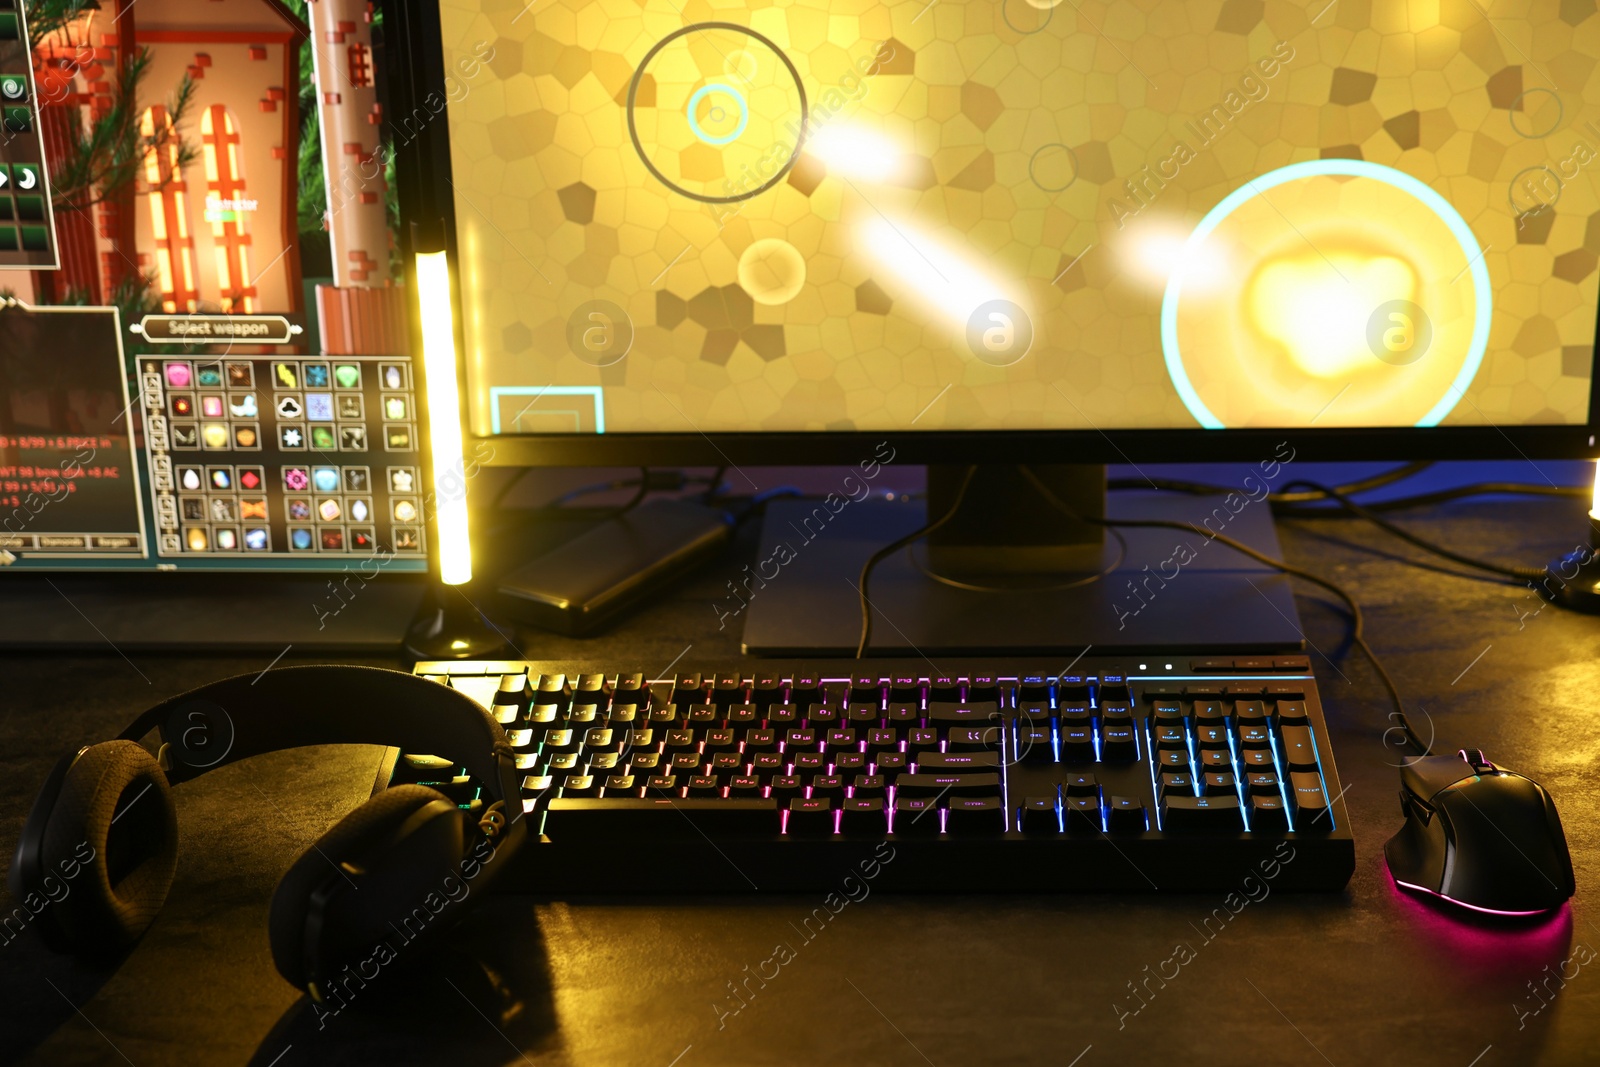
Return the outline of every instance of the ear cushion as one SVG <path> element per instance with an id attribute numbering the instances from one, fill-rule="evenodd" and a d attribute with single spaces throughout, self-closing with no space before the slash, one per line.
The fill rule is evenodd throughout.
<path id="1" fill-rule="evenodd" d="M 269 916 L 269 943 L 278 972 L 297 988 L 306 988 L 307 972 L 304 957 L 306 919 L 312 893 L 323 884 L 338 864 L 357 860 L 377 842 L 398 830 L 412 815 L 433 801 L 452 803 L 436 790 L 411 784 L 395 786 L 379 793 L 340 820 L 296 860 L 280 881 L 272 899 Z"/>
<path id="2" fill-rule="evenodd" d="M 55 901 L 48 911 L 70 948 L 81 953 L 119 952 L 130 946 L 144 933 L 159 911 L 173 882 L 177 855 L 177 824 L 167 779 L 157 762 L 141 745 L 124 739 L 89 746 L 71 766 L 49 816 L 40 851 L 41 885 L 29 888 Z"/>

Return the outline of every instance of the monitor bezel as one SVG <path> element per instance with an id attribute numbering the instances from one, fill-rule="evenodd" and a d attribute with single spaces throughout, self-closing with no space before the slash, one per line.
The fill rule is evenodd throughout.
<path id="1" fill-rule="evenodd" d="M 1600 454 L 1600 365 L 1592 342 L 1588 424 L 1562 425 L 1207 429 L 1203 428 L 1027 430 L 965 430 L 892 428 L 870 431 L 762 432 L 703 432 L 687 421 L 682 433 L 475 434 L 469 417 L 470 387 L 461 315 L 456 315 L 462 422 L 467 451 L 486 443 L 484 464 L 493 466 L 762 465 L 856 463 L 888 440 L 899 463 L 1005 463 L 1019 461 L 1057 464 L 1259 460 L 1287 441 L 1297 458 L 1320 461 L 1414 459 L 1584 459 Z M 402 254 L 442 247 L 449 252 L 458 311 L 461 284 L 448 133 L 448 105 L 434 111 L 431 101 L 448 101 L 438 5 L 380 0 L 389 69 L 408 72 L 387 85 L 388 116 L 427 116 L 416 135 L 395 148 Z M 1600 336 L 1600 301 L 1596 302 L 1596 333 Z"/>

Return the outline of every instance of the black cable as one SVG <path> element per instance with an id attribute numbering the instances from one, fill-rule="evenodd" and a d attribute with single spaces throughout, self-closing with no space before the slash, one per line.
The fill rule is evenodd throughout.
<path id="1" fill-rule="evenodd" d="M 865 561 L 859 577 L 858 590 L 862 616 L 861 630 L 855 659 L 862 659 L 870 641 L 872 628 L 871 607 L 868 592 L 868 585 L 871 571 L 879 562 L 908 545 L 934 532 L 949 522 L 958 511 L 977 470 L 977 465 L 969 465 L 950 507 L 943 516 L 901 537 L 875 552 Z"/>
<path id="2" fill-rule="evenodd" d="M 1346 605 L 1352 621 L 1351 642 L 1362 651 L 1378 674 L 1389 694 L 1401 729 L 1407 741 L 1422 755 L 1427 755 L 1430 746 L 1419 738 L 1410 726 L 1398 688 L 1364 637 L 1364 615 L 1354 597 L 1341 586 L 1320 576 L 1274 559 L 1232 538 L 1197 525 L 1174 520 L 1114 520 L 1082 515 L 1060 500 L 1048 486 L 1026 465 L 1019 465 L 1019 469 L 1051 505 L 1077 521 L 1110 527 L 1170 528 L 1188 531 L 1222 543 L 1239 552 L 1286 574 L 1301 578 L 1329 590 Z"/>
<path id="3" fill-rule="evenodd" d="M 709 505 L 715 501 L 720 492 L 728 466 L 723 464 L 716 469 L 702 498 L 702 503 Z"/>
<path id="4" fill-rule="evenodd" d="M 1337 489 L 1304 479 L 1297 479 L 1286 484 L 1286 488 L 1290 486 L 1304 486 L 1339 504 L 1346 510 L 1398 538 L 1417 547 L 1455 563 L 1522 581 L 1537 580 L 1545 574 L 1544 567 L 1536 568 L 1505 566 L 1467 556 L 1416 535 L 1374 513 L 1368 508 L 1356 502 Z"/>
<path id="5" fill-rule="evenodd" d="M 1196 495 L 1220 495 L 1236 491 L 1230 487 L 1213 485 L 1180 479 L 1142 477 L 1113 479 L 1107 481 L 1108 489 L 1119 490 L 1154 488 L 1158 490 L 1180 492 Z M 1389 485 L 1419 473 L 1433 466 L 1432 461 L 1415 461 L 1336 487 L 1338 491 L 1348 494 L 1368 491 Z M 1281 492 L 1268 494 L 1268 500 L 1275 504 L 1288 504 L 1310 502 L 1323 498 L 1317 493 L 1287 494 Z"/>
<path id="6" fill-rule="evenodd" d="M 1380 501 L 1367 502 L 1364 506 L 1370 511 L 1383 512 L 1430 505 L 1468 497 L 1486 495 L 1517 495 L 1588 499 L 1592 490 L 1582 487 L 1559 487 L 1521 483 L 1499 482 L 1482 482 Z M 1338 518 L 1348 515 L 1342 507 L 1283 507 L 1273 509 L 1276 515 L 1287 518 Z"/>

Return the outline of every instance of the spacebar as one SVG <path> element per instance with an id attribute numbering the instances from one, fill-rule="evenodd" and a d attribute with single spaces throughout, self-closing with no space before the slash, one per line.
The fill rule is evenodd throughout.
<path id="1" fill-rule="evenodd" d="M 554 841 L 575 836 L 599 838 L 676 837 L 711 837 L 732 834 L 777 834 L 779 828 L 778 807 L 772 799 L 635 799 L 631 798 L 599 799 L 551 799 L 544 833 Z"/>

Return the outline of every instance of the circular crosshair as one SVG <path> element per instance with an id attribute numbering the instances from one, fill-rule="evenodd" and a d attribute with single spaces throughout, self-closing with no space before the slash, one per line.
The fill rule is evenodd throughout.
<path id="1" fill-rule="evenodd" d="M 661 39 L 643 57 L 629 84 L 626 109 L 629 135 L 639 157 L 651 174 L 672 190 L 699 202 L 716 204 L 737 202 L 754 197 L 781 182 L 799 159 L 809 122 L 808 103 L 801 77 L 792 60 L 769 38 L 750 28 L 729 22 L 711 21 L 681 27 Z M 647 155 L 638 132 L 634 112 L 636 98 L 641 78 L 652 60 L 671 42 L 690 33 L 708 30 L 724 30 L 747 35 L 763 44 L 779 58 L 793 79 L 800 103 L 800 131 L 793 150 L 788 158 L 769 179 L 753 189 L 728 196 L 711 196 L 686 189 L 667 178 Z"/>

